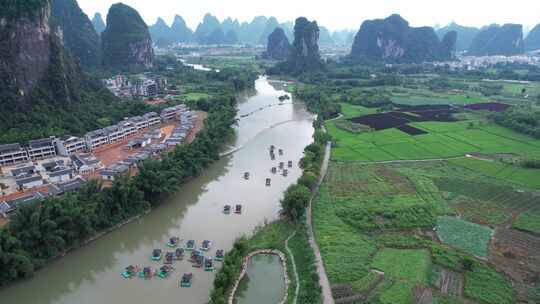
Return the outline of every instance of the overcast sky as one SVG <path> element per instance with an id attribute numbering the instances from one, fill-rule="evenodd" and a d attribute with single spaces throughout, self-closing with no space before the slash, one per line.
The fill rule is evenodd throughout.
<path id="1" fill-rule="evenodd" d="M 368 19 L 383 18 L 393 13 L 399 13 L 413 25 L 418 26 L 439 24 L 444 25 L 452 21 L 465 25 L 480 26 L 493 23 L 520 23 L 530 27 L 540 23 L 540 0 L 513 0 L 509 1 L 491 0 L 405 0 L 330 0 L 326 1 L 316 0 L 124 0 L 122 2 L 136 8 L 148 24 L 153 24 L 158 17 L 162 16 L 169 25 L 175 14 L 182 15 L 190 27 L 195 28 L 207 11 L 222 20 L 230 16 L 241 21 L 250 20 L 256 15 L 276 16 L 280 22 L 294 19 L 299 16 L 305 16 L 333 30 L 340 29 L 358 29 L 362 21 Z M 95 12 L 101 12 L 105 19 L 109 6 L 119 1 L 105 0 L 78 0 L 79 4 L 84 11 L 92 18 Z"/>

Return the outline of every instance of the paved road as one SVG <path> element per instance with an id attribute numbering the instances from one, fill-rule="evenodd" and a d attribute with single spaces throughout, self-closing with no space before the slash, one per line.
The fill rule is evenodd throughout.
<path id="1" fill-rule="evenodd" d="M 334 304 L 334 299 L 333 299 L 330 285 L 325 269 L 321 255 L 320 250 L 314 236 L 314 232 L 312 222 L 312 204 L 325 177 L 327 172 L 331 149 L 331 142 L 327 142 L 325 150 L 325 155 L 321 169 L 320 176 L 315 189 L 311 198 L 309 204 L 307 211 L 307 220 L 309 239 L 310 244 L 314 252 L 316 260 L 317 271 L 319 276 L 319 282 L 322 289 L 323 304 Z"/>

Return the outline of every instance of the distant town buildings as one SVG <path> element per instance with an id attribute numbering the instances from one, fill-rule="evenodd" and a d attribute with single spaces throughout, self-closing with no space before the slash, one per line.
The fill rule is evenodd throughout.
<path id="1" fill-rule="evenodd" d="M 149 97 L 154 97 L 161 93 L 166 89 L 168 82 L 166 78 L 156 76 L 155 78 L 144 74 L 129 77 L 122 75 L 117 75 L 103 81 L 106 87 L 116 96 L 120 98 Z"/>
<path id="2" fill-rule="evenodd" d="M 458 57 L 457 61 L 439 62 L 435 63 L 435 65 L 440 66 L 447 66 L 451 69 L 456 70 L 465 70 L 472 71 L 492 67 L 498 64 L 503 64 L 507 63 L 516 64 L 525 64 L 529 65 L 540 66 L 540 54 L 534 54 L 530 53 L 532 54 L 527 54 L 511 56 L 464 56 Z"/>

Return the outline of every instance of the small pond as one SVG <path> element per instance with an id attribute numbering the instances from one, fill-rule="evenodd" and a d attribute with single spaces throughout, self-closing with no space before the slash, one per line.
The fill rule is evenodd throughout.
<path id="1" fill-rule="evenodd" d="M 281 302 L 285 293 L 285 284 L 283 276 L 283 270 L 280 258 L 276 255 L 263 254 L 259 254 L 252 257 L 249 262 L 246 275 L 241 282 L 235 298 L 235 303 L 240 304 L 248 304 L 252 303 L 263 304 L 276 304 Z"/>

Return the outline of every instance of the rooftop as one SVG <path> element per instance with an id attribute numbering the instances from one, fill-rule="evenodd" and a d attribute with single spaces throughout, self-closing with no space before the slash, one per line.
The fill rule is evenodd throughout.
<path id="1" fill-rule="evenodd" d="M 33 140 L 29 141 L 29 144 L 30 148 L 40 148 L 44 147 L 53 146 L 53 139 L 51 138 L 45 138 L 47 139 L 43 139 Z"/>
<path id="2" fill-rule="evenodd" d="M 12 143 L 14 144 L 8 144 L 0 145 L 0 153 L 5 153 L 18 151 L 21 149 L 21 145 L 17 143 Z"/>

